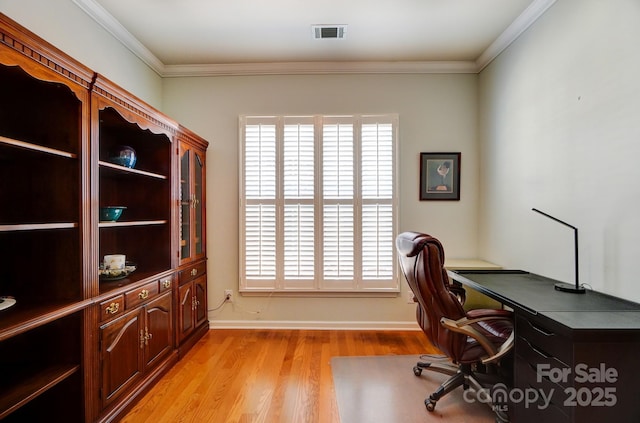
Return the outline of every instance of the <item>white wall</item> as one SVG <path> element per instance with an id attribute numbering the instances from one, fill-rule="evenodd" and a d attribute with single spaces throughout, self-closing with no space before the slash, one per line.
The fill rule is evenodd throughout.
<path id="1" fill-rule="evenodd" d="M 406 295 L 396 298 L 322 298 L 244 297 L 238 295 L 238 115 L 291 114 L 399 113 L 400 122 L 400 209 L 399 229 L 424 231 L 440 238 L 451 258 L 468 258 L 477 256 L 477 116 L 477 75 L 345 75 L 301 76 L 255 76 L 192 78 L 168 78 L 164 80 L 164 105 L 167 113 L 212 142 L 207 153 L 207 246 L 210 308 L 216 305 L 223 299 L 223 290 L 229 288 L 236 290 L 236 306 L 227 306 L 210 314 L 214 325 L 263 325 L 383 327 L 415 325 L 415 306 L 407 304 Z M 461 202 L 419 202 L 419 153 L 427 151 L 462 151 Z M 262 311 L 256 315 L 249 311 Z"/>
<path id="2" fill-rule="evenodd" d="M 6 15 L 94 71 L 100 73 L 156 108 L 161 109 L 161 77 L 139 59 L 70 0 L 0 0 L 0 12 Z"/>
<path id="3" fill-rule="evenodd" d="M 0 0 L 0 11 L 94 70 L 102 74 L 200 134 L 212 142 L 207 155 L 208 171 L 208 245 L 209 302 L 214 307 L 223 297 L 223 289 L 238 288 L 238 114 L 307 114 L 398 113 L 400 118 L 400 210 L 399 229 L 424 231 L 440 238 L 450 258 L 470 258 L 478 256 L 477 217 L 478 198 L 477 133 L 477 75 L 348 75 L 180 78 L 163 80 L 87 15 L 70 0 Z M 406 285 L 402 283 L 403 296 L 394 298 L 327 298 L 237 297 L 236 305 L 211 314 L 213 321 L 239 325 L 402 327 L 415 325 L 414 306 L 407 304 Z M 461 202 L 419 202 L 419 153 L 428 151 L 462 151 Z"/>
<path id="4" fill-rule="evenodd" d="M 636 164 L 640 148 L 640 24 L 640 3 L 636 0 L 559 0 L 538 21 L 481 73 L 479 79 L 474 75 L 383 75 L 194 78 L 162 79 L 69 0 L 0 0 L 0 11 L 85 64 L 181 122 L 212 141 L 208 154 L 208 236 L 210 301 L 213 306 L 222 298 L 222 289 L 237 286 L 238 239 L 237 198 L 237 115 L 244 114 L 371 113 L 395 112 L 400 114 L 400 230 L 422 230 L 441 238 L 450 258 L 481 257 L 508 267 L 522 268 L 567 281 L 573 281 L 572 231 L 529 210 L 534 206 L 580 227 L 581 280 L 596 289 L 640 301 L 640 285 L 635 283 L 635 261 L 640 255 L 640 217 L 636 210 L 640 204 L 640 167 Z M 413 308 L 403 299 L 337 299 L 239 298 L 237 308 L 226 307 L 211 318 L 252 323 L 259 321 L 413 322 Z M 462 151 L 462 200 L 458 202 L 418 202 L 418 156 L 420 151 Z M 260 316 L 243 311 L 263 310 Z"/>
<path id="5" fill-rule="evenodd" d="M 485 258 L 509 267 L 525 269 L 573 283 L 573 239 L 571 230 L 531 211 L 533 206 L 579 227 L 580 239 L 580 280 L 598 290 L 640 301 L 640 284 L 636 282 L 637 262 L 640 257 L 640 167 L 638 163 L 640 151 L 640 4 L 637 0 L 559 0 L 532 27 L 480 74 L 481 169 L 480 248 Z"/>

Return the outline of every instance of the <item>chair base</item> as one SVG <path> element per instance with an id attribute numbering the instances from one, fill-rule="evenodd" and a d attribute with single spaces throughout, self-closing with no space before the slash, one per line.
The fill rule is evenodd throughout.
<path id="1" fill-rule="evenodd" d="M 465 391 L 470 388 L 475 392 L 479 392 L 488 388 L 498 383 L 505 383 L 505 379 L 486 367 L 478 372 L 477 366 L 465 365 L 456 366 L 450 362 L 425 362 L 419 361 L 413 368 L 414 375 L 420 376 L 425 369 L 450 376 L 451 377 L 441 384 L 436 391 L 429 395 L 424 401 L 426 409 L 430 412 L 433 412 L 439 399 L 455 389 L 462 386 Z M 488 404 L 492 409 L 496 415 L 496 423 L 508 423 L 509 419 L 508 414 L 493 405 L 490 401 Z"/>

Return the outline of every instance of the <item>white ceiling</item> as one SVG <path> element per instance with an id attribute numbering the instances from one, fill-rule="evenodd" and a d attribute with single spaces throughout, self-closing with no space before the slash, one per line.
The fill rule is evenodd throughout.
<path id="1" fill-rule="evenodd" d="M 316 1 L 294 0 L 72 0 L 162 76 L 265 73 L 400 72 L 478 72 L 553 4 L 556 0 L 332 0 Z M 312 37 L 312 25 L 347 24 L 346 38 L 317 40 Z"/>

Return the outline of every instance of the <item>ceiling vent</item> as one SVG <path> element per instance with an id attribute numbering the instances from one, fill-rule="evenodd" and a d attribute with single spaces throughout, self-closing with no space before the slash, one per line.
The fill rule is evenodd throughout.
<path id="1" fill-rule="evenodd" d="M 344 39 L 346 36 L 346 29 L 347 25 L 312 25 L 312 35 L 314 39 Z"/>

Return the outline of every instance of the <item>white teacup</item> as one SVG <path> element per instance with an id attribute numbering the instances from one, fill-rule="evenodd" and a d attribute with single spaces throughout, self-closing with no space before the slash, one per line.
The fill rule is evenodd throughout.
<path id="1" fill-rule="evenodd" d="M 104 255 L 104 261 L 103 265 L 105 270 L 119 270 L 125 268 L 126 256 L 121 254 L 115 254 L 111 255 Z"/>

